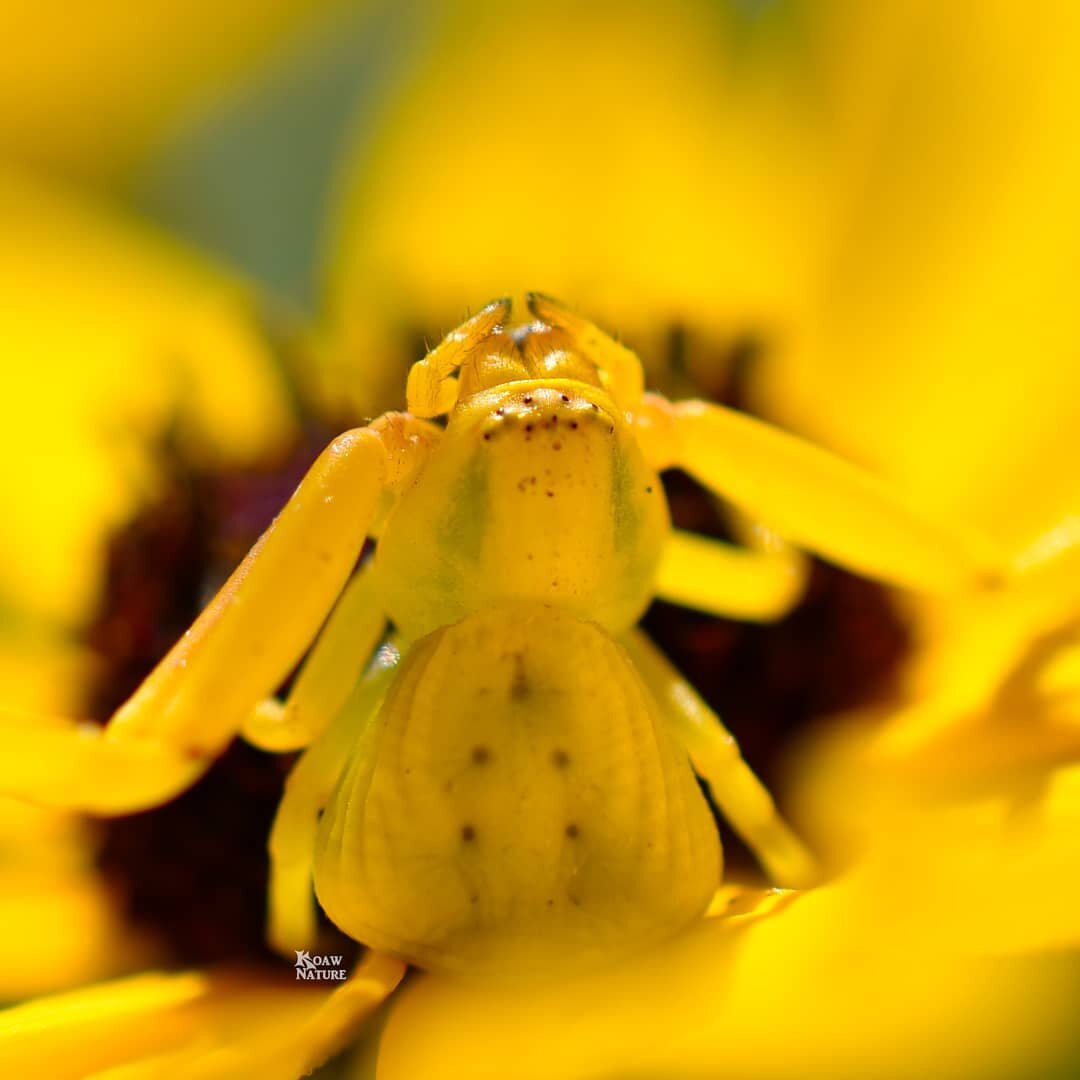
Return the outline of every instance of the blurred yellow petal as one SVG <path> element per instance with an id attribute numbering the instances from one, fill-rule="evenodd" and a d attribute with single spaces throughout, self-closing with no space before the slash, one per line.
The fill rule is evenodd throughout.
<path id="1" fill-rule="evenodd" d="M 954 598 L 949 603 L 910 599 L 907 606 L 917 629 L 917 648 L 906 664 L 900 697 L 850 717 L 825 738 L 825 755 L 836 754 L 842 762 L 839 779 L 813 760 L 800 762 L 801 771 L 818 778 L 813 784 L 823 804 L 832 803 L 841 817 L 849 818 L 851 793 L 880 782 L 900 787 L 902 800 L 912 809 L 945 797 L 957 800 L 998 795 L 1028 802 L 1053 780 L 1054 771 L 1080 761 L 1080 548 L 1078 544 L 1021 573 L 1001 590 Z M 890 834 L 896 827 L 887 823 L 882 829 Z"/>
<path id="2" fill-rule="evenodd" d="M 662 341 L 673 325 L 687 322 L 725 335 L 769 325 L 801 295 L 820 217 L 814 161 L 806 155 L 806 132 L 782 104 L 798 83 L 798 72 L 762 43 L 759 58 L 740 33 L 735 5 L 618 3 L 503 5 L 480 1 L 442 7 L 436 42 L 360 144 L 345 177 L 329 283 L 331 320 L 344 336 L 342 363 L 352 362 L 359 378 L 386 380 L 368 391 L 369 400 L 396 393 L 400 369 L 387 372 L 386 345 L 377 332 L 438 331 L 461 315 L 463 305 L 535 289 L 563 297 L 601 322 L 640 340 Z"/>
<path id="3" fill-rule="evenodd" d="M 78 647 L 55 629 L 31 625 L 23 618 L 13 625 L 3 626 L 0 614 L 0 682 L 3 706 L 22 713 L 70 714 L 82 706 L 82 693 L 93 663 L 84 650 Z"/>
<path id="4" fill-rule="evenodd" d="M 152 958 L 146 942 L 125 925 L 112 894 L 98 874 L 93 860 L 97 845 L 94 826 L 64 813 L 40 809 L 5 799 L 0 801 L 0 924 L 11 929 L 0 960 L 0 1000 L 10 1000 L 60 989 L 119 972 Z"/>
<path id="5" fill-rule="evenodd" d="M 0 73 L 0 157 L 35 162 L 100 180 L 131 165 L 168 123 L 222 90 L 261 55 L 332 5 L 328 0 L 235 0 L 223 5 L 201 0 L 104 0 L 91 5 L 5 0 L 0 4 L 0 38 L 12 45 Z"/>
<path id="6" fill-rule="evenodd" d="M 5 389 L 0 406 L 0 485 L 11 508 L 0 541 L 0 596 L 11 605 L 67 624 L 86 616 L 96 598 L 105 535 L 124 521 L 153 486 L 152 449 L 170 433 L 197 462 L 224 464 L 251 461 L 285 441 L 292 423 L 284 393 L 256 324 L 253 299 L 244 287 L 143 227 L 73 197 L 6 174 L 0 177 L 0 332 Z"/>
<path id="7" fill-rule="evenodd" d="M 917 651 L 909 662 L 904 682 L 905 697 L 919 710 L 918 718 L 911 709 L 890 719 L 881 739 L 910 749 L 937 735 L 950 724 L 998 709 L 1029 715 L 1013 718 L 1023 725 L 1034 718 L 1042 688 L 1039 684 L 1042 668 L 1066 649 L 1077 632 L 1070 629 L 1080 617 L 1080 543 L 1015 577 L 1005 589 L 955 599 L 947 605 L 921 599 L 910 599 L 906 610 L 918 627 Z M 1016 695 L 1022 692 L 1026 699 L 1019 703 Z"/>
<path id="8" fill-rule="evenodd" d="M 758 919 L 710 919 L 668 947 L 633 964 L 585 979 L 572 977 L 553 986 L 514 989 L 464 984 L 428 975 L 411 983 L 393 1009 L 383 1039 L 379 1080 L 502 1077 L 531 1078 L 635 1076 L 665 1078 L 726 1075 L 746 1077 L 973 1075 L 980 1068 L 1028 1069 L 1060 1052 L 1060 1026 L 1069 1010 L 1062 973 L 1034 962 L 991 961 L 964 954 L 935 931 L 936 911 L 918 902 L 917 881 L 898 895 L 915 917 L 900 918 L 900 905 L 881 905 L 875 881 L 856 877 L 778 904 Z M 967 895 L 950 897 L 953 907 L 966 908 Z"/>
<path id="9" fill-rule="evenodd" d="M 98 843 L 96 827 L 74 816 L 6 799 L 0 800 L 0 925 L 19 930 L 10 934 L 0 958 L 0 1002 L 58 990 L 125 971 L 154 958 L 148 943 L 126 923 L 113 895 L 94 864 Z M 4 706 L 26 713 L 70 712 L 81 709 L 90 665 L 82 652 L 52 633 L 34 628 L 24 619 L 0 632 L 0 677 Z"/>
<path id="10" fill-rule="evenodd" d="M 1072 313 L 1080 235 L 1080 145 L 1076 137 L 1080 103 L 1080 8 L 1066 0 L 1048 0 L 1022 15 L 1006 0 L 963 0 L 959 3 L 890 5 L 883 30 L 880 10 L 857 3 L 831 3 L 817 8 L 826 67 L 834 70 L 834 106 L 821 120 L 837 183 L 836 219 L 805 323 L 788 345 L 766 356 L 757 399 L 766 412 L 889 474 L 933 506 L 977 523 L 1017 552 L 1080 502 L 1080 475 L 1071 465 L 1080 446 L 1080 339 Z"/>
<path id="11" fill-rule="evenodd" d="M 109 891 L 93 870 L 17 873 L 0 866 L 0 923 L 13 929 L 0 964 L 0 1000 L 15 1000 L 84 983 L 130 968 L 152 955 L 124 922 Z"/>
<path id="12" fill-rule="evenodd" d="M 1080 485 L 1075 463 L 1080 453 L 1080 340 L 1071 311 L 1080 234 L 1080 161 L 1075 136 L 1080 94 L 1080 14 L 1074 4 L 1050 0 L 1023 17 L 1003 1 L 891 5 L 885 13 L 840 0 L 813 8 L 811 23 L 827 80 L 819 130 L 835 188 L 834 218 L 805 318 L 784 348 L 767 352 L 751 377 L 757 409 L 890 476 L 927 506 L 979 524 L 1013 555 L 1019 573 L 1004 589 L 949 601 L 903 599 L 915 635 L 897 700 L 852 717 L 827 752 L 798 762 L 824 842 L 879 874 L 882 896 L 916 878 L 954 940 L 978 949 L 1026 951 L 1077 945 L 1078 848 L 1075 816 L 1050 797 L 1080 759 L 1080 732 L 1069 653 L 1080 615 L 1080 546 L 1075 545 Z M 945 898 L 967 891 L 971 907 L 950 915 Z"/>
<path id="13" fill-rule="evenodd" d="M 984 955 L 1032 955 L 1053 950 L 1076 950 L 1080 945 L 1080 926 L 1076 914 L 1080 904 L 1080 866 L 1077 855 L 1080 826 L 1080 766 L 1057 771 L 1045 793 L 951 806 L 926 807 L 923 812 L 876 820 L 876 827 L 889 831 L 888 839 L 875 845 L 870 862 L 885 885 L 906 874 L 916 875 L 921 902 L 938 913 L 937 932 L 951 940 L 953 947 Z M 950 897 L 965 897 L 963 903 L 950 902 Z"/>
<path id="14" fill-rule="evenodd" d="M 211 987 L 208 978 L 197 974 L 166 975 L 148 974 L 116 984 L 105 984 L 55 997 L 40 999 L 0 1012 L 0 1072 L 9 1076 L 47 1075 L 57 1080 L 80 1077 L 111 1062 L 147 1052 L 183 1037 L 193 1029 L 193 1005 L 206 997 Z"/>
<path id="15" fill-rule="evenodd" d="M 99 1075 L 112 1080 L 179 1076 L 218 1080 L 258 1076 L 268 1080 L 289 1080 L 308 1073 L 342 1046 L 401 979 L 405 965 L 388 957 L 370 954 L 338 989 L 298 985 L 293 978 L 272 979 L 249 972 L 159 974 L 151 973 L 29 1002 L 0 1012 L 0 1073 L 5 1076 L 46 1076 L 53 1080 Z"/>
<path id="16" fill-rule="evenodd" d="M 1080 833 L 1080 763 L 1080 741 L 1080 712 L 1070 728 L 1057 729 L 1055 736 L 1017 724 L 1005 733 L 980 731 L 975 723 L 928 744 L 923 755 L 900 757 L 893 741 L 867 739 L 864 723 L 834 729 L 827 740 L 802 760 L 802 818 L 840 861 L 858 860 L 858 874 L 877 890 L 877 916 L 892 929 L 897 923 L 940 939 L 947 948 L 975 956 L 1028 955 L 1080 947 L 1080 863 L 1077 838 Z"/>

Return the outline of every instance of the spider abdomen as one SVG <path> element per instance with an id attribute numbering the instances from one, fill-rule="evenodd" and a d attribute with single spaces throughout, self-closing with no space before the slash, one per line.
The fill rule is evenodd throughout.
<path id="1" fill-rule="evenodd" d="M 519 605 L 469 617 L 426 637 L 411 651 L 324 816 L 316 864 L 316 886 L 322 904 L 336 923 L 359 940 L 437 970 L 535 970 L 570 958 L 576 966 L 603 961 L 671 934 L 701 915 L 720 878 L 719 846 L 714 823 L 684 754 L 671 738 L 625 653 L 604 631 L 563 611 L 538 605 Z"/>

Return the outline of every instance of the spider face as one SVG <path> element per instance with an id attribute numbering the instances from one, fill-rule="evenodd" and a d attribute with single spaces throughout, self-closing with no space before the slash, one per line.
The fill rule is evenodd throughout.
<path id="1" fill-rule="evenodd" d="M 399 502 L 380 538 L 375 569 L 390 617 L 411 637 L 514 600 L 532 600 L 563 608 L 619 633 L 633 624 L 646 607 L 669 523 L 661 482 L 643 458 L 628 423 L 605 391 L 576 379 L 513 380 L 458 400 L 433 458 Z"/>

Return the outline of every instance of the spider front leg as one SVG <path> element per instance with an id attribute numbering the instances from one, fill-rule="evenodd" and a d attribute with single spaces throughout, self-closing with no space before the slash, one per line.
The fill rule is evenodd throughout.
<path id="1" fill-rule="evenodd" d="M 688 752 L 697 773 L 708 782 L 714 798 L 721 811 L 757 857 L 777 885 L 788 888 L 802 888 L 813 884 L 818 876 L 813 857 L 780 815 L 770 794 L 742 757 L 735 739 L 722 722 L 641 630 L 633 630 L 622 641 L 636 668 Z"/>
<path id="2" fill-rule="evenodd" d="M 258 702 L 272 694 L 313 639 L 351 572 L 386 491 L 392 492 L 423 456 L 429 441 L 426 432 L 415 433 L 413 418 L 388 416 L 370 427 L 339 435 L 319 457 L 285 507 L 195 623 L 104 728 L 64 721 L 0 716 L 0 732 L 7 751 L 0 761 L 0 792 L 40 803 L 101 814 L 127 813 L 166 802 L 198 778 L 252 714 Z"/>
<path id="3" fill-rule="evenodd" d="M 387 619 L 378 601 L 378 591 L 372 564 L 370 560 L 358 570 L 341 595 L 299 673 L 284 703 L 273 697 L 260 703 L 244 724 L 241 733 L 245 741 L 271 752 L 287 752 L 308 746 L 320 736 L 347 700 L 384 633 Z"/>
<path id="4" fill-rule="evenodd" d="M 909 588 L 937 591 L 994 583 L 1005 574 L 1004 559 L 984 537 L 955 523 L 936 520 L 913 506 L 885 481 L 823 449 L 747 415 L 703 401 L 669 402 L 657 394 L 646 394 L 633 418 L 647 456 L 656 469 L 682 468 L 707 487 L 797 545 L 865 575 Z"/>

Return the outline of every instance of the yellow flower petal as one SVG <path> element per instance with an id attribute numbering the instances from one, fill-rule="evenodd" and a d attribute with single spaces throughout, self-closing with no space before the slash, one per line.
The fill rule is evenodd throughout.
<path id="1" fill-rule="evenodd" d="M 1080 548 L 1080 544 L 1022 573 L 1000 591 L 955 598 L 948 605 L 935 600 L 909 600 L 909 611 L 918 628 L 918 647 L 905 672 L 902 704 L 892 702 L 853 724 L 856 730 L 870 733 L 849 752 L 869 769 L 905 773 L 917 799 L 923 788 L 998 792 L 1030 784 L 1032 771 L 1045 777 L 1058 765 L 1080 760 L 1080 660 L 1076 649 L 1080 633 Z"/>
<path id="2" fill-rule="evenodd" d="M 85 983 L 133 967 L 153 956 L 147 944 L 125 925 L 112 895 L 93 869 L 82 870 L 17 872 L 0 866 L 0 923 L 11 930 L 0 964 L 0 1000 L 16 1000 Z"/>
<path id="3" fill-rule="evenodd" d="M 436 44 L 381 117 L 376 134 L 358 146 L 346 176 L 330 284 L 331 318 L 346 339 L 340 361 L 370 383 L 367 400 L 397 401 L 400 345 L 379 332 L 438 331 L 460 316 L 465 305 L 536 288 L 560 297 L 637 340 L 661 342 L 674 324 L 688 323 L 723 336 L 770 325 L 803 290 L 806 263 L 819 218 L 814 164 L 804 157 L 806 133 L 781 104 L 799 79 L 763 46 L 761 59 L 740 39 L 734 8 L 692 3 L 660 8 L 646 3 L 536 4 L 503 5 L 482 1 L 445 6 Z"/>
<path id="4" fill-rule="evenodd" d="M 4 0 L 0 5 L 0 37 L 14 46 L 0 72 L 0 153 L 96 178 L 107 177 L 131 164 L 168 122 L 229 84 L 236 74 L 330 4 L 325 0 L 235 0 L 222 6 L 205 0 L 101 0 L 91 6 Z"/>
<path id="5" fill-rule="evenodd" d="M 125 925 L 112 894 L 98 875 L 93 859 L 97 844 L 96 831 L 90 824 L 63 813 L 35 808 L 12 800 L 0 800 L 0 925 L 13 929 L 0 958 L 0 1001 L 53 991 L 126 970 L 152 958 L 147 943 Z"/>
<path id="6" fill-rule="evenodd" d="M 1030 1068 L 1062 1049 L 1053 1032 L 1068 1013 L 1060 974 L 1039 965 L 965 957 L 934 931 L 936 913 L 918 902 L 917 883 L 901 894 L 913 917 L 899 919 L 896 905 L 882 905 L 874 881 L 854 877 L 795 899 L 752 921 L 713 919 L 656 953 L 609 973 L 532 988 L 485 987 L 426 976 L 410 984 L 393 1010 L 383 1037 L 380 1080 L 401 1078 L 564 1077 L 734 1075 L 748 1077 L 972 1075 L 979 1067 Z"/>
<path id="7" fill-rule="evenodd" d="M 0 541 L 0 595 L 14 607 L 67 623 L 85 616 L 96 596 L 105 534 L 127 517 L 153 484 L 151 446 L 171 429 L 196 461 L 223 463 L 249 461 L 281 444 L 291 425 L 284 394 L 255 323 L 251 296 L 240 286 L 144 228 L 54 190 L 46 190 L 10 175 L 0 176 L 0 339 L 5 391 L 0 402 L 0 483 L 11 508 Z"/>
<path id="8" fill-rule="evenodd" d="M 274 979 L 243 972 L 147 974 L 41 999 L 0 1012 L 0 1073 L 5 1076 L 47 1076 L 52 1080 L 100 1075 L 111 1080 L 180 1076 L 213 1080 L 258 1076 L 267 1080 L 288 1080 L 305 1075 L 334 1053 L 396 986 L 405 970 L 402 962 L 371 953 L 339 988 L 298 986 L 293 977 Z"/>
<path id="9" fill-rule="evenodd" d="M 1074 317 L 1075 255 L 1080 239 L 1080 151 L 1073 135 L 1080 98 L 1080 8 L 1065 0 L 1040 5 L 1037 17 L 1022 17 L 1008 0 L 980 0 L 949 5 L 897 4 L 886 15 L 861 4 L 834 3 L 818 7 L 825 63 L 834 69 L 833 100 L 823 112 L 823 137 L 833 148 L 835 224 L 805 323 L 788 343 L 765 358 L 758 400 L 771 415 L 891 475 L 934 507 L 977 523 L 1016 552 L 1080 503 L 1080 479 L 1074 466 L 1080 428 L 1080 341 Z"/>
<path id="10" fill-rule="evenodd" d="M 107 1064 L 149 1052 L 191 1034 L 196 1017 L 191 1006 L 207 996 L 211 985 L 206 976 L 193 973 L 176 975 L 149 974 L 114 984 L 105 984 L 51 998 L 43 998 L 0 1012 L 0 1073 L 11 1076 L 49 1075 L 54 1080 L 80 1077 Z"/>

